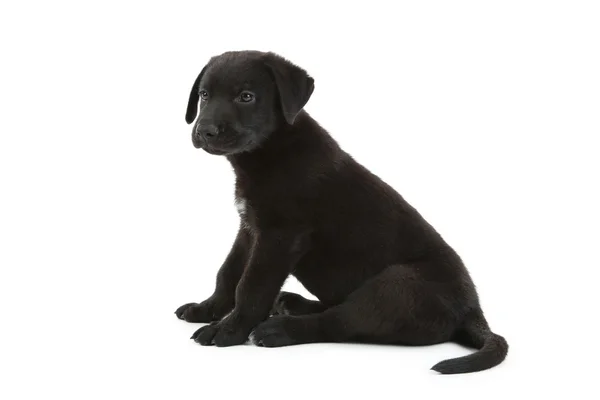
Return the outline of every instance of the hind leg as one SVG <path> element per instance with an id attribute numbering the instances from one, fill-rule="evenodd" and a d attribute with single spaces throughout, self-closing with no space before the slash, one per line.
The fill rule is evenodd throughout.
<path id="1" fill-rule="evenodd" d="M 272 315 L 305 315 L 319 313 L 325 311 L 326 307 L 321 302 L 307 299 L 298 294 L 289 292 L 282 291 L 275 302 L 272 311 Z"/>
<path id="2" fill-rule="evenodd" d="M 459 322 L 456 310 L 452 309 L 453 299 L 457 297 L 457 288 L 451 283 L 425 281 L 413 272 L 421 267 L 433 267 L 430 265 L 395 265 L 389 267 L 363 285 L 350 295 L 345 302 L 316 314 L 297 316 L 284 315 L 272 317 L 261 324 L 255 329 L 252 339 L 255 344 L 270 347 L 276 347 L 303 343 L 326 342 L 353 342 L 392 343 L 412 345 L 424 345 L 444 342 L 450 339 Z"/>

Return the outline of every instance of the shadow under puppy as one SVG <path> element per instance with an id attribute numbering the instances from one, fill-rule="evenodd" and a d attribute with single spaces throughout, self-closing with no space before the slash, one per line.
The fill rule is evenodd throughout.
<path id="1" fill-rule="evenodd" d="M 228 52 L 212 58 L 197 77 L 190 94 L 186 117 L 188 124 L 196 120 L 192 133 L 193 145 L 211 154 L 226 156 L 233 167 L 236 177 L 235 197 L 241 220 L 236 239 L 218 274 L 214 293 L 203 302 L 182 305 L 176 312 L 178 318 L 191 322 L 213 322 L 196 331 L 192 338 L 201 345 L 231 346 L 245 343 L 251 333 L 255 344 L 271 347 L 317 342 L 353 341 L 392 344 L 425 345 L 454 341 L 479 349 L 475 354 L 440 362 L 431 369 L 443 373 L 464 373 L 488 369 L 502 362 L 509 348 L 504 338 L 491 331 L 482 312 L 475 287 L 461 259 L 425 219 L 392 188 L 353 159 L 336 142 L 303 108 L 313 93 L 314 81 L 304 70 L 276 54 L 253 51 Z M 279 291 L 291 273 L 320 301 L 308 300 L 297 294 Z"/>

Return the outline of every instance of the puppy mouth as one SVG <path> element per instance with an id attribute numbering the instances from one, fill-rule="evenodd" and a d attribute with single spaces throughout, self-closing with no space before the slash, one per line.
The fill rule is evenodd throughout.
<path id="1" fill-rule="evenodd" d="M 218 148 L 216 148 L 212 145 L 208 143 L 204 140 L 198 140 L 197 138 L 193 138 L 192 142 L 193 142 L 194 147 L 197 149 L 201 149 L 208 153 L 212 155 L 224 155 L 228 153 L 229 153 L 229 151 Z"/>
<path id="2" fill-rule="evenodd" d="M 231 155 L 248 151 L 253 147 L 254 141 L 250 139 L 241 144 L 237 143 L 231 143 L 231 146 L 219 146 L 219 148 L 216 147 L 215 146 L 205 142 L 197 145 L 196 148 L 200 148 L 206 152 L 212 155 L 222 156 L 223 155 Z"/>
<path id="3" fill-rule="evenodd" d="M 206 148 L 203 148 L 204 151 L 212 155 L 225 155 L 229 153 L 226 151 L 216 149 L 212 148 L 204 147 Z"/>

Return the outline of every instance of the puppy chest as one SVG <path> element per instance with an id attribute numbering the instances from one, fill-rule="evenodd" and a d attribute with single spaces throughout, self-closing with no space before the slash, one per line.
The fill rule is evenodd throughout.
<path id="1" fill-rule="evenodd" d="M 279 202 L 277 198 L 267 199 L 254 199 L 237 195 L 234 200 L 234 204 L 242 222 L 250 227 L 255 228 L 274 226 L 279 227 L 305 225 L 307 224 L 307 218 L 306 213 L 302 212 L 298 206 L 286 199 Z"/>
<path id="2" fill-rule="evenodd" d="M 236 197 L 234 203 L 240 217 L 246 215 L 247 205 L 247 201 L 245 198 L 241 197 Z"/>

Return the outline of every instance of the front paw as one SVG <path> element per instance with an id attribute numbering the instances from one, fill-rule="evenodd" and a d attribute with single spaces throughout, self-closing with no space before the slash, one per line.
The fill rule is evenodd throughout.
<path id="1" fill-rule="evenodd" d="M 243 344 L 247 341 L 251 328 L 247 329 L 242 326 L 238 323 L 235 323 L 233 319 L 226 318 L 221 321 L 212 323 L 197 330 L 191 337 L 194 341 L 204 346 L 211 345 L 215 345 L 218 347 L 224 347 Z"/>
<path id="2" fill-rule="evenodd" d="M 208 299 L 201 303 L 191 303 L 185 304 L 177 309 L 175 312 L 177 318 L 190 322 L 199 323 L 207 323 L 220 320 L 232 307 L 219 306 L 219 302 L 212 299 Z"/>

